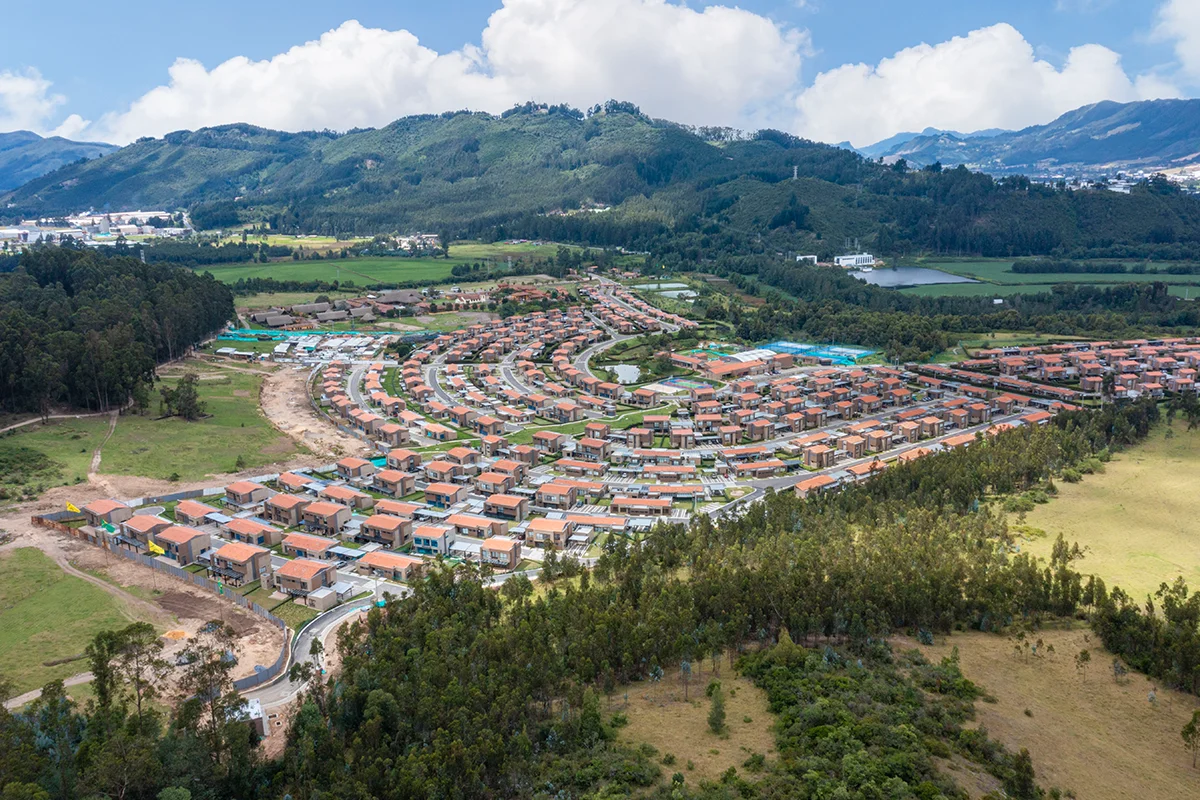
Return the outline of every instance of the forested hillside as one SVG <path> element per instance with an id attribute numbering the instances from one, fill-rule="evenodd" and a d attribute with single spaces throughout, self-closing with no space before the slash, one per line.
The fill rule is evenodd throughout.
<path id="1" fill-rule="evenodd" d="M 65 248 L 42 248 L 23 254 L 15 271 L 0 275 L 0 406 L 7 411 L 46 411 L 55 403 L 90 409 L 105 409 L 144 397 L 156 364 L 179 355 L 234 316 L 231 291 L 211 277 L 170 265 L 147 265 L 136 259 Z"/>
<path id="2" fill-rule="evenodd" d="M 586 114 L 564 107 L 524 106 L 499 116 L 465 112 L 409 117 L 377 130 L 289 134 L 238 125 L 171 134 L 162 139 L 140 141 L 102 160 L 71 165 L 30 183 L 5 198 L 12 216 L 57 214 L 91 206 L 188 208 L 200 228 L 263 220 L 281 232 L 368 234 L 422 229 L 489 238 L 524 236 L 653 250 L 665 238 L 684 239 L 699 259 L 727 239 L 744 239 L 769 252 L 837 253 L 851 238 L 885 256 L 917 251 L 1006 256 L 1041 254 L 1111 254 L 1115 247 L 1159 258 L 1200 258 L 1200 204 L 1160 180 L 1126 196 L 1104 191 L 1062 191 L 1013 178 L 1000 181 L 962 169 L 913 171 L 874 163 L 854 153 L 768 130 L 744 138 L 724 129 L 691 129 L 646 117 L 630 104 L 611 102 Z"/>
<path id="3" fill-rule="evenodd" d="M 100 143 L 75 142 L 55 136 L 45 138 L 29 131 L 0 132 L 0 192 L 11 190 L 56 169 L 81 159 L 94 159 L 117 150 L 117 146 Z"/>

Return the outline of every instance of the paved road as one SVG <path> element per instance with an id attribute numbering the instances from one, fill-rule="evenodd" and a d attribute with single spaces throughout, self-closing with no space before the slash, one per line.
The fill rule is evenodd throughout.
<path id="1" fill-rule="evenodd" d="M 376 586 L 373 598 L 366 598 L 332 609 L 311 621 L 293 641 L 287 665 L 280 677 L 273 682 L 244 693 L 245 698 L 259 700 L 264 708 L 268 709 L 287 704 L 305 689 L 304 684 L 288 679 L 288 673 L 294 664 L 310 659 L 310 648 L 314 640 L 325 641 L 329 634 L 344 624 L 358 618 L 362 609 L 371 606 L 385 591 L 394 595 L 406 596 L 409 590 L 392 584 Z"/>

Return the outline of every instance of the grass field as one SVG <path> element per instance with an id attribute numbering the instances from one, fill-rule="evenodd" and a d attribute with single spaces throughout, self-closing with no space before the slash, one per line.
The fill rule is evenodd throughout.
<path id="1" fill-rule="evenodd" d="M 0 456 L 6 448 L 25 447 L 39 451 L 61 465 L 59 475 L 52 481 L 47 481 L 43 488 L 47 488 L 51 485 L 69 485 L 86 479 L 93 451 L 103 440 L 108 431 L 109 421 L 107 417 L 76 420 L 57 420 L 45 425 L 35 423 L 0 437 Z M 14 484 L 5 484 L 6 489 L 16 488 Z"/>
<path id="2" fill-rule="evenodd" d="M 35 548 L 20 548 L 0 556 L 0 674 L 13 682 L 18 694 L 37 688 L 50 681 L 87 671 L 86 661 L 74 661 L 50 667 L 43 666 L 43 662 L 81 655 L 94 635 L 102 630 L 124 627 L 130 622 L 117 600 L 102 589 L 83 580 L 66 574 L 47 556 Z"/>
<path id="3" fill-rule="evenodd" d="M 341 259 L 295 261 L 288 259 L 272 262 L 211 265 L 197 270 L 210 272 L 221 282 L 233 283 L 240 279 L 267 278 L 278 280 L 352 282 L 359 285 L 438 281 L 449 277 L 454 266 L 489 261 L 505 261 L 508 257 L 537 256 L 553 257 L 558 247 L 549 245 L 465 242 L 451 244 L 449 258 L 365 257 Z M 306 244 L 305 240 L 291 244 Z"/>
<path id="4" fill-rule="evenodd" d="M 121 418 L 113 435 L 103 450 L 101 472 L 164 478 L 177 473 L 182 480 L 196 480 L 210 474 L 234 471 L 238 457 L 242 457 L 246 469 L 283 460 L 298 452 L 293 440 L 274 429 L 260 410 L 257 400 L 262 377 L 241 372 L 208 370 L 205 375 L 225 375 L 221 380 L 200 380 L 200 396 L 207 404 L 208 418 L 192 422 L 174 418 L 154 420 L 157 405 L 152 402 L 151 416 L 128 415 Z M 177 377 L 163 379 L 169 385 L 174 385 Z"/>
<path id="5" fill-rule="evenodd" d="M 1013 752 L 1026 746 L 1031 752 L 1038 781 L 1045 788 L 1056 786 L 1088 800 L 1118 800 L 1197 797 L 1199 783 L 1179 734 L 1196 705 L 1196 698 L 1158 686 L 1156 703 L 1152 706 L 1146 698 L 1154 683 L 1132 672 L 1122 684 L 1115 683 L 1109 667 L 1112 657 L 1083 626 L 1074 630 L 1042 630 L 1036 634 L 1057 651 L 1043 658 L 1014 656 L 1011 638 L 978 632 L 956 634 L 932 647 L 922 648 L 932 660 L 941 660 L 957 645 L 964 674 L 999 702 L 976 702 L 977 724 Z M 1074 666 L 1074 656 L 1085 648 L 1091 652 L 1091 666 L 1082 674 Z M 947 772 L 963 784 L 963 773 Z"/>
<path id="6" fill-rule="evenodd" d="M 775 742 L 772 727 L 774 720 L 769 711 L 766 696 L 747 678 L 737 677 L 726 661 L 722 663 L 719 676 L 711 675 L 711 663 L 706 660 L 703 665 L 696 664 L 690 683 L 688 703 L 683 700 L 684 690 L 678 667 L 669 669 L 659 682 L 642 681 L 622 688 L 620 696 L 614 696 L 613 710 L 625 713 L 630 723 L 618 731 L 619 740 L 634 744 L 648 743 L 659 751 L 659 759 L 673 754 L 676 763 L 662 766 L 665 781 L 676 771 L 683 774 L 687 783 L 695 788 L 701 780 L 716 781 L 729 767 L 736 767 L 739 773 L 747 774 L 742 764 L 754 753 L 774 756 Z M 705 695 L 705 687 L 714 678 L 721 681 L 726 697 L 727 739 L 712 733 L 707 724 L 710 701 Z M 628 707 L 622 708 L 626 691 L 628 695 Z M 697 670 L 702 665 L 703 675 Z"/>
<path id="7" fill-rule="evenodd" d="M 1088 475 L 1078 484 L 1059 483 L 1059 497 L 1027 514 L 1027 524 L 1045 531 L 1047 535 L 1028 542 L 1027 549 L 1038 556 L 1048 556 L 1056 536 L 1061 532 L 1069 542 L 1078 542 L 1088 553 L 1076 566 L 1081 572 L 1099 574 L 1110 588 L 1117 584 L 1137 600 L 1157 590 L 1160 584 L 1182 576 L 1193 589 L 1200 588 L 1200 494 L 1196 490 L 1196 476 L 1200 466 L 1200 431 L 1187 432 L 1185 423 L 1176 421 L 1173 438 L 1166 438 L 1167 426 L 1161 425 L 1145 443 L 1115 456 L 1103 474 Z"/>
<path id="8" fill-rule="evenodd" d="M 932 258 L 907 261 L 901 266 L 916 266 L 943 271 L 961 276 L 974 278 L 984 283 L 935 284 L 901 289 L 902 293 L 921 296 L 1002 297 L 1016 294 L 1048 292 L 1056 284 L 1103 286 L 1128 283 L 1165 282 L 1171 287 L 1171 293 L 1177 296 L 1194 298 L 1200 295 L 1200 275 L 1140 274 L 1132 273 L 1114 274 L 1060 273 L 1032 274 L 1014 273 L 1010 270 L 1014 259 L 943 259 Z M 1150 268 L 1166 268 L 1167 264 L 1151 263 Z"/>

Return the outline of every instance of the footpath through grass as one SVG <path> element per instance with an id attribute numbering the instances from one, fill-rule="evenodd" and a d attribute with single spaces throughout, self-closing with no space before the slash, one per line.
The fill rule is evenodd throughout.
<path id="1" fill-rule="evenodd" d="M 1034 554 L 1048 559 L 1054 540 L 1060 532 L 1069 541 L 1087 548 L 1087 556 L 1075 565 L 1083 573 L 1097 573 L 1110 588 L 1117 585 L 1138 600 L 1182 576 L 1193 589 L 1200 587 L 1200 494 L 1195 487 L 1200 468 L 1200 431 L 1187 431 L 1184 421 L 1178 420 L 1170 427 L 1161 424 L 1142 444 L 1115 455 L 1102 474 L 1087 475 L 1077 484 L 1058 482 L 1058 497 L 1028 513 L 1027 524 L 1047 534 L 1024 545 Z"/>
<path id="2" fill-rule="evenodd" d="M 75 661 L 48 667 L 43 663 L 82 654 L 90 640 L 101 630 L 122 628 L 131 621 L 119 601 L 99 587 L 63 572 L 57 564 L 38 549 L 27 546 L 0 556 L 0 674 L 12 681 L 17 694 L 38 688 L 47 682 L 87 671 L 87 661 Z"/>

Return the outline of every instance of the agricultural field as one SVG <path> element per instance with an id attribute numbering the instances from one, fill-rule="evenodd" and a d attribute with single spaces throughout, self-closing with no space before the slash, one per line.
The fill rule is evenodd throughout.
<path id="1" fill-rule="evenodd" d="M 1134 672 L 1116 682 L 1111 671 L 1112 657 L 1083 624 L 1073 629 L 1039 631 L 1034 635 L 1055 650 L 1042 656 L 1016 656 L 1012 637 L 980 632 L 955 634 L 933 646 L 921 648 L 930 660 L 939 660 L 958 648 L 963 673 L 997 702 L 976 701 L 977 725 L 1014 752 L 1025 746 L 1033 754 L 1036 777 L 1043 787 L 1053 786 L 1090 800 L 1128 800 L 1132 798 L 1180 798 L 1197 796 L 1197 776 L 1179 734 L 1195 707 L 1197 698 L 1167 689 Z M 985 793 L 990 776 L 978 776 L 955 764 L 948 764 L 944 770 L 976 799 Z M 1083 671 L 1076 668 L 1074 658 L 1084 648 L 1090 652 L 1090 665 Z M 1152 687 L 1157 695 L 1153 705 L 1147 699 Z"/>
<path id="2" fill-rule="evenodd" d="M 292 305 L 312 303 L 318 295 L 323 295 L 333 300 L 358 296 L 362 292 L 337 291 L 332 290 L 323 292 L 292 292 L 262 293 L 246 295 L 235 295 L 234 299 L 235 307 L 238 311 L 253 309 L 262 309 L 272 307 L 287 307 Z"/>
<path id="3" fill-rule="evenodd" d="M 118 600 L 102 589 L 84 580 L 67 574 L 52 560 L 36 548 L 22 547 L 0 555 L 0 675 L 11 681 L 18 694 L 40 687 L 51 680 L 62 679 L 87 670 L 86 661 L 73 661 L 46 667 L 43 662 L 80 656 L 95 634 L 102 630 L 122 628 L 131 621 Z"/>
<path id="4" fill-rule="evenodd" d="M 1137 600 L 1157 590 L 1160 584 L 1182 576 L 1192 589 L 1200 587 L 1200 496 L 1194 487 L 1200 464 L 1200 431 L 1187 431 L 1185 422 L 1177 421 L 1169 428 L 1162 424 L 1143 444 L 1115 455 L 1102 474 L 1087 475 L 1077 484 L 1058 482 L 1058 497 L 1026 514 L 1027 525 L 1046 532 L 1024 546 L 1035 555 L 1047 558 L 1058 534 L 1088 550 L 1084 559 L 1074 565 L 1083 573 L 1096 573 L 1111 587 L 1119 586 Z"/>

